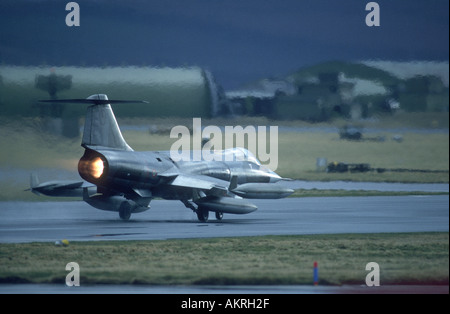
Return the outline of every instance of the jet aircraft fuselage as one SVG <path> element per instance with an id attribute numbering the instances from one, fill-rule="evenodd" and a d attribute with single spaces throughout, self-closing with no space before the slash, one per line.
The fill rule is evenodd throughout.
<path id="1" fill-rule="evenodd" d="M 244 148 L 235 148 L 214 152 L 218 158 L 211 161 L 201 160 L 197 161 L 189 160 L 174 161 L 168 151 L 136 152 L 128 145 L 122 135 L 112 110 L 110 103 L 122 103 L 127 101 L 108 100 L 107 95 L 97 94 L 84 99 L 66 100 L 61 102 L 87 102 L 92 104 L 87 111 L 82 142 L 85 151 L 78 164 L 78 171 L 81 177 L 97 187 L 97 194 L 91 195 L 86 187 L 83 191 L 83 200 L 94 207 L 104 210 L 117 211 L 122 219 L 127 220 L 131 214 L 147 210 L 152 199 L 156 197 L 181 201 L 187 207 L 193 210 L 201 221 L 206 221 L 210 211 L 215 212 L 217 219 L 222 219 L 223 213 L 244 214 L 254 211 L 257 207 L 243 198 L 281 198 L 289 195 L 294 191 L 272 183 L 283 179 L 278 175 L 260 164 L 253 154 Z"/>

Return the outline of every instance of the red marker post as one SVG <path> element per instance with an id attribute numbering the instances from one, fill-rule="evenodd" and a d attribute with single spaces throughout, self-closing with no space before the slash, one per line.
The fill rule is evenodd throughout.
<path id="1" fill-rule="evenodd" d="M 318 265 L 317 261 L 314 262 L 313 273 L 313 279 L 315 287 L 317 284 L 318 286 L 319 278 L 318 269 Z"/>

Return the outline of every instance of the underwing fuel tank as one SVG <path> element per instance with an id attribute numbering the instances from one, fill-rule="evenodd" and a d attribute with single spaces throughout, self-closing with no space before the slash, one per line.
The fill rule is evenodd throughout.
<path id="1" fill-rule="evenodd" d="M 280 186 L 275 184 L 261 183 L 247 183 L 238 186 L 230 191 L 241 197 L 251 199 L 274 199 L 283 198 L 288 196 L 292 194 L 294 190 Z"/>
<path id="2" fill-rule="evenodd" d="M 250 213 L 257 210 L 257 206 L 253 204 L 242 199 L 227 197 L 213 197 L 209 196 L 196 200 L 195 202 L 198 206 L 206 208 L 210 211 L 225 213 L 236 214 L 245 214 Z"/>
<path id="3" fill-rule="evenodd" d="M 126 208 L 132 213 L 137 213 L 145 211 L 149 209 L 149 206 L 142 206 L 131 200 L 129 200 L 122 196 L 118 195 L 110 196 L 98 195 L 88 196 L 84 192 L 83 199 L 84 201 L 95 208 L 107 211 L 111 211 L 120 212 L 122 208 Z"/>

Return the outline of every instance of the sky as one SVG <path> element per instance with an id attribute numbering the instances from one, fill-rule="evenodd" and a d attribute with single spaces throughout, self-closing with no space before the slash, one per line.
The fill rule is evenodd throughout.
<path id="1" fill-rule="evenodd" d="M 281 77 L 307 66 L 331 60 L 353 61 L 370 60 L 411 61 L 449 61 L 449 0 L 390 0 L 376 1 L 380 8 L 380 27 L 366 25 L 366 4 L 371 1 L 359 0 L 190 0 L 102 0 L 76 1 L 80 8 L 80 26 L 66 26 L 66 4 L 70 1 L 60 0 L 1 0 L 0 5 L 0 64 L 19 65 L 123 66 L 128 65 L 164 67 L 184 67 L 199 66 L 211 71 L 219 84 L 226 89 L 237 88 L 246 83 L 265 77 Z"/>

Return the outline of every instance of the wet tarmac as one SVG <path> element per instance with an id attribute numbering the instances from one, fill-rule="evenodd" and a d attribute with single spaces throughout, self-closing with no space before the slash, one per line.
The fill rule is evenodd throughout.
<path id="1" fill-rule="evenodd" d="M 121 221 L 117 213 L 101 211 L 93 208 L 81 201 L 69 202 L 0 202 L 0 243 L 14 243 L 44 241 L 54 242 L 63 239 L 72 241 L 123 240 L 157 240 L 185 238 L 237 237 L 242 236 L 360 233 L 449 231 L 449 195 L 434 195 L 428 196 L 343 197 L 307 198 L 290 198 L 279 200 L 263 200 L 255 202 L 259 208 L 256 212 L 246 215 L 226 215 L 222 221 L 216 221 L 212 214 L 208 223 L 198 223 L 197 216 L 177 201 L 154 200 L 151 209 L 143 213 L 133 215 L 130 221 Z M 248 294 L 267 296 L 273 304 L 280 301 L 270 295 L 315 294 L 448 294 L 449 290 L 448 286 L 430 286 L 418 285 L 368 287 L 364 285 L 328 286 L 149 286 L 139 285 L 82 285 L 78 287 L 69 287 L 59 284 L 0 284 L 0 294 L 152 294 L 177 295 L 177 302 L 191 295 L 216 295 L 221 294 L 234 295 L 238 298 Z"/>
<path id="2" fill-rule="evenodd" d="M 98 210 L 81 201 L 71 202 L 0 202 L 0 243 L 7 243 L 67 240 L 73 241 L 118 240 L 158 240 L 184 238 L 235 237 L 244 236 L 322 234 L 355 233 L 408 232 L 449 231 L 449 195 L 434 195 L 430 196 L 343 197 L 333 197 L 289 198 L 278 200 L 255 200 L 258 211 L 245 215 L 224 215 L 223 220 L 217 221 L 212 213 L 207 223 L 199 222 L 196 215 L 179 201 L 155 200 L 151 203 L 152 208 L 145 212 L 132 215 L 129 221 L 121 221 L 117 213 Z"/>

